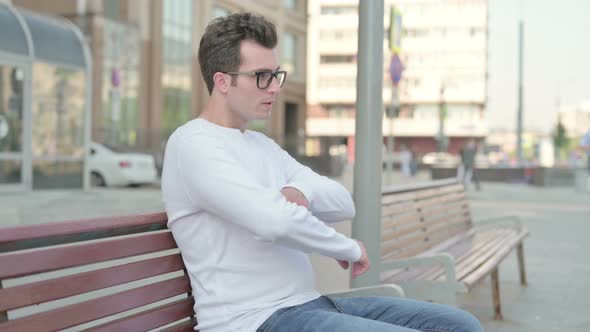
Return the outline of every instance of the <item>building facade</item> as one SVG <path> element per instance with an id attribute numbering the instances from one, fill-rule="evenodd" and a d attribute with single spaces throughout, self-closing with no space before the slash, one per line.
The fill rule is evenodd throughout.
<path id="1" fill-rule="evenodd" d="M 566 130 L 566 133 L 569 138 L 578 139 L 582 137 L 590 128 L 590 100 L 581 101 L 581 102 L 563 105 L 559 109 L 558 116 Z"/>
<path id="2" fill-rule="evenodd" d="M 302 135 L 305 127 L 306 89 L 306 33 L 307 29 L 306 4 L 304 0 L 261 1 L 245 0 L 203 0 L 199 1 L 183 0 L 56 0 L 52 1 L 12 0 L 13 5 L 34 11 L 64 16 L 79 26 L 84 33 L 92 50 L 93 66 L 92 119 L 92 139 L 116 147 L 153 153 L 160 163 L 166 140 L 175 128 L 198 115 L 208 99 L 208 93 L 200 72 L 197 56 L 198 44 L 208 22 L 215 17 L 237 12 L 248 11 L 263 15 L 276 24 L 280 38 L 278 48 L 282 66 L 288 70 L 288 77 L 270 120 L 253 124 L 252 129 L 261 130 L 285 146 L 289 140 L 285 138 Z"/>
<path id="3" fill-rule="evenodd" d="M 487 134 L 486 118 L 487 80 L 487 14 L 487 0 L 386 0 L 384 7 L 384 51 L 383 76 L 374 78 L 383 80 L 383 109 L 374 112 L 382 112 L 392 104 L 392 85 L 389 72 L 390 61 L 392 54 L 389 48 L 389 32 L 390 10 L 393 5 L 402 14 L 401 48 L 400 55 L 404 68 L 398 94 L 400 105 L 398 113 L 394 119 L 383 118 L 383 136 L 394 134 L 397 151 L 402 144 L 410 146 L 418 155 L 437 150 L 440 136 L 445 150 L 456 153 L 469 137 L 482 138 Z M 308 37 L 308 108 L 307 135 L 319 137 L 354 137 L 355 124 L 356 82 L 358 31 L 358 0 L 313 0 L 308 3 L 309 20 Z"/>
<path id="4" fill-rule="evenodd" d="M 86 147 L 90 138 L 89 131 L 90 117 L 91 63 L 90 50 L 80 30 L 68 20 L 16 8 L 7 2 L 0 1 L 0 90 L 0 192 L 36 189 L 67 188 L 84 188 L 88 185 Z"/>

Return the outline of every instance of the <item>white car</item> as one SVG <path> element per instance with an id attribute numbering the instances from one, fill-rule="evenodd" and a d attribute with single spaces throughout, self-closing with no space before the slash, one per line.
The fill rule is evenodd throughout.
<path id="1" fill-rule="evenodd" d="M 92 142 L 89 147 L 90 148 L 88 162 L 91 175 L 91 182 L 92 186 L 129 186 L 145 184 L 151 184 L 157 182 L 157 172 L 154 157 L 148 154 L 132 153 L 118 153 L 100 144 Z"/>
<path id="2" fill-rule="evenodd" d="M 456 167 L 460 162 L 460 157 L 444 152 L 431 152 L 426 154 L 422 158 L 422 164 L 430 166 L 445 166 Z"/>

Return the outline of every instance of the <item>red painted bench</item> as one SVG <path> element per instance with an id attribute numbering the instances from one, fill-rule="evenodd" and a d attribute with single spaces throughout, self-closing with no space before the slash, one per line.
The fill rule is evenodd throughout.
<path id="1" fill-rule="evenodd" d="M 167 217 L 165 213 L 120 217 L 111 217 L 9 228 L 0 228 L 0 331 L 51 331 L 64 329 L 102 331 L 145 331 L 155 329 L 167 331 L 193 331 L 196 321 L 189 279 L 186 273 L 181 256 L 170 231 L 166 228 Z M 404 296 L 401 288 L 395 285 L 379 285 L 330 294 L 334 296 Z"/>
<path id="2" fill-rule="evenodd" d="M 192 331 L 196 323 L 190 285 L 181 257 L 170 231 L 166 227 L 167 217 L 165 213 L 124 217 L 113 217 L 88 220 L 0 229 L 0 331 L 36 331 L 59 330 L 74 327 L 75 330 L 88 329 L 95 331 L 143 331 L 163 327 L 167 331 Z"/>

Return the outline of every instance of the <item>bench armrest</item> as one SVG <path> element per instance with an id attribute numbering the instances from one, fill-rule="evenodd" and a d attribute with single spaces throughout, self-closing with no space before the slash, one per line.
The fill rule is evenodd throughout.
<path id="1" fill-rule="evenodd" d="M 446 253 L 440 253 L 440 254 L 425 256 L 421 256 L 403 259 L 398 259 L 391 261 L 382 263 L 382 271 L 397 269 L 414 266 L 442 265 L 445 271 L 445 276 L 447 281 L 452 282 L 457 282 L 454 263 L 454 258 L 450 254 Z"/>
<path id="2" fill-rule="evenodd" d="M 350 289 L 341 291 L 334 293 L 324 294 L 331 297 L 358 297 L 381 296 L 405 297 L 403 289 L 399 286 L 395 284 L 384 284 L 382 285 L 370 286 Z"/>
<path id="3" fill-rule="evenodd" d="M 477 227 L 482 226 L 507 226 L 515 228 L 520 230 L 524 228 L 523 227 L 521 219 L 517 216 L 512 215 L 504 216 L 483 219 L 479 219 L 474 223 Z"/>

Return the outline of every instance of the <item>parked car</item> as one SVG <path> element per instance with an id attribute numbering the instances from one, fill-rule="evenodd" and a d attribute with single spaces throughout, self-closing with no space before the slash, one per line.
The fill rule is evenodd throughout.
<path id="1" fill-rule="evenodd" d="M 431 152 L 426 154 L 422 158 L 422 164 L 429 166 L 435 166 L 433 165 L 442 166 L 447 166 L 454 167 L 458 165 L 460 161 L 460 157 L 444 152 Z"/>
<path id="2" fill-rule="evenodd" d="M 132 186 L 146 184 L 151 184 L 157 182 L 157 172 L 154 157 L 148 154 L 134 153 L 119 153 L 99 143 L 91 142 L 88 161 L 91 174 L 91 184 L 94 186 Z"/>

